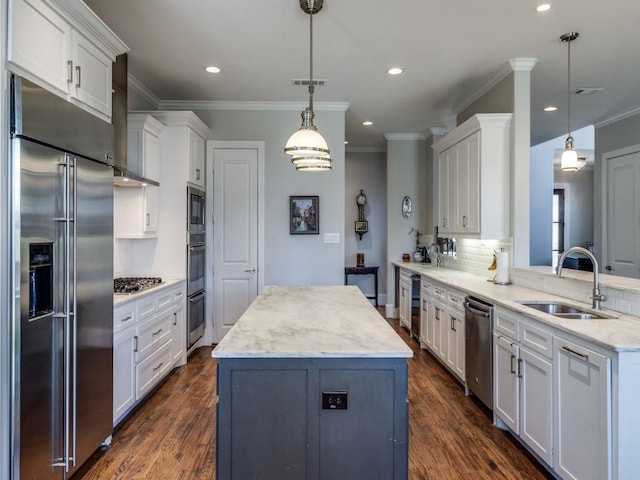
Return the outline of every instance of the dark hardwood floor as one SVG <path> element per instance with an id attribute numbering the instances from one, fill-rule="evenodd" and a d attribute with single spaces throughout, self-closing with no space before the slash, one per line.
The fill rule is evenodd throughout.
<path id="1" fill-rule="evenodd" d="M 186 366 L 176 369 L 149 400 L 126 419 L 114 433 L 112 447 L 96 453 L 85 467 L 74 475 L 73 480 L 195 480 L 215 478 L 215 435 L 216 361 L 210 357 L 211 347 L 202 347 L 192 356 Z M 414 357 L 409 360 L 409 480 L 505 479 L 543 479 L 552 478 L 510 435 L 494 427 L 488 410 L 464 395 L 464 389 L 432 356 L 425 351 L 394 321 L 389 321 L 414 351 Z"/>

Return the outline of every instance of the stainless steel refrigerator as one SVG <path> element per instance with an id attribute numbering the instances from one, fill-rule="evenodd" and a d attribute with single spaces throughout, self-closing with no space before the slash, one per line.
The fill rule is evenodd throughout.
<path id="1" fill-rule="evenodd" d="M 14 175 L 14 293 L 13 335 L 12 474 L 14 479 L 67 479 L 104 441 L 109 442 L 112 431 L 113 261 L 113 174 L 109 159 L 114 146 L 112 126 L 19 77 L 12 77 L 11 82 L 11 158 Z"/>

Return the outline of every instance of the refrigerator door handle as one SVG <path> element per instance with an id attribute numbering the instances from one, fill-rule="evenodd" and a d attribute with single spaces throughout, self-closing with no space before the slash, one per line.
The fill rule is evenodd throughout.
<path id="1" fill-rule="evenodd" d="M 63 268 L 64 270 L 63 287 L 64 337 L 64 411 L 63 415 L 64 421 L 64 466 L 65 472 L 69 471 L 70 408 L 71 375 L 71 350 L 70 313 L 71 309 L 69 286 L 70 288 L 71 264 L 70 227 L 70 216 L 71 202 L 70 195 L 71 171 L 69 157 L 66 153 L 64 159 L 64 166 L 65 170 L 63 191 L 64 199 L 64 210 L 63 215 L 65 219 L 64 228 L 64 257 Z"/>
<path id="2" fill-rule="evenodd" d="M 73 356 L 72 354 L 71 373 L 72 378 L 71 385 L 71 447 L 71 455 L 68 459 L 72 466 L 76 466 L 76 443 L 77 421 L 77 317 L 76 315 L 77 309 L 77 231 L 76 226 L 78 177 L 75 158 L 73 158 L 69 170 L 73 169 L 73 189 L 70 200 L 73 208 L 69 220 L 72 233 L 71 238 L 71 259 L 73 267 L 72 269 L 71 290 L 71 303 L 70 320 L 72 331 L 72 341 L 71 345 Z"/>

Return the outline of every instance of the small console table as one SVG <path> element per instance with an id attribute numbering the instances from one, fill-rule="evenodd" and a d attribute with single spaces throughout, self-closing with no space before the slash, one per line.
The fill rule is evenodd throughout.
<path id="1" fill-rule="evenodd" d="M 375 306 L 378 307 L 378 274 L 379 266 L 367 266 L 363 267 L 351 266 L 347 266 L 345 269 L 345 285 L 348 285 L 348 275 L 373 275 L 374 279 L 375 297 L 371 296 L 366 296 L 366 298 L 375 300 Z"/>

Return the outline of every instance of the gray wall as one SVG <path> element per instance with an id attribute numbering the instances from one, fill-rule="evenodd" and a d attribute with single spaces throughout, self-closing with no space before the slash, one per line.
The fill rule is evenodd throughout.
<path id="1" fill-rule="evenodd" d="M 388 135 L 387 155 L 387 268 L 392 268 L 390 261 L 400 261 L 403 253 L 412 253 L 415 249 L 415 236 L 408 233 L 413 227 L 426 234 L 431 233 L 425 221 L 429 207 L 428 200 L 431 190 L 428 185 L 426 154 L 426 143 L 424 139 L 408 136 L 404 137 L 400 135 L 396 136 Z M 390 310 L 395 302 L 395 275 L 389 274 L 387 278 L 387 315 L 391 314 Z M 409 218 L 402 217 L 401 210 L 402 200 L 405 195 L 411 197 L 413 205 L 413 212 Z"/>
<path id="2" fill-rule="evenodd" d="M 504 78 L 478 99 L 457 115 L 457 124 L 459 125 L 476 114 L 483 113 L 513 113 L 514 109 L 514 74 L 512 73 Z"/>
<path id="3" fill-rule="evenodd" d="M 543 147 L 532 147 L 531 152 L 530 175 L 531 181 L 530 224 L 530 265 L 552 265 L 552 260 L 551 250 L 552 246 L 552 208 L 554 177 L 553 160 L 554 162 L 553 150 Z"/>
<path id="4" fill-rule="evenodd" d="M 565 219 L 569 224 L 568 236 L 565 240 L 565 248 L 572 246 L 585 246 L 585 242 L 594 242 L 594 170 L 590 169 L 583 169 L 576 172 L 564 172 L 557 170 L 554 175 L 555 183 L 562 183 L 570 185 L 568 198 L 565 198 Z"/>
<path id="5" fill-rule="evenodd" d="M 386 152 L 346 152 L 345 157 L 345 181 L 346 185 L 345 196 L 345 264 L 351 266 L 356 265 L 356 252 L 364 253 L 366 266 L 380 266 L 379 275 L 379 298 L 380 304 L 386 304 L 387 254 L 387 215 Z M 365 208 L 365 218 L 368 222 L 369 233 L 364 234 L 361 241 L 354 230 L 354 223 L 358 217 L 358 211 L 355 199 L 359 193 L 362 188 L 367 197 L 367 204 Z M 374 281 L 371 275 L 363 276 L 350 276 L 348 283 L 358 285 L 366 295 L 373 295 L 374 289 Z"/>
<path id="6" fill-rule="evenodd" d="M 602 258 L 600 251 L 604 227 L 603 224 L 602 209 L 603 205 L 602 198 L 602 155 L 608 152 L 631 146 L 640 144 L 640 114 L 639 114 L 602 126 L 596 126 L 595 133 L 595 162 L 594 185 L 594 212 L 595 250 L 599 259 Z"/>
<path id="7" fill-rule="evenodd" d="M 283 149 L 288 138 L 300 125 L 300 112 L 291 110 L 268 111 L 262 110 L 193 110 L 211 129 L 211 140 L 241 141 L 265 141 L 265 220 L 265 285 L 338 285 L 344 283 L 345 241 L 345 196 L 344 111 L 316 111 L 315 125 L 328 142 L 334 167 L 328 172 L 297 172 Z M 319 235 L 289 235 L 289 199 L 289 195 L 319 195 Z M 338 233 L 341 241 L 336 244 L 323 243 L 324 233 Z"/>

